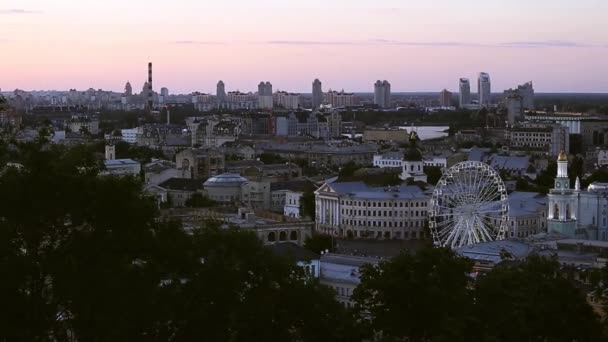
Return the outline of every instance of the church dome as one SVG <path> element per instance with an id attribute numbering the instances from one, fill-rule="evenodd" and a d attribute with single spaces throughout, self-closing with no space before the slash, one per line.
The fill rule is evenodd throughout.
<path id="1" fill-rule="evenodd" d="M 563 150 L 562 150 L 559 155 L 558 157 L 558 161 L 566 161 L 568 160 L 566 152 Z"/>
<path id="2" fill-rule="evenodd" d="M 248 180 L 238 174 L 234 173 L 225 173 L 210 178 L 204 183 L 204 187 L 224 187 L 239 186 L 243 184 L 248 182 Z"/>

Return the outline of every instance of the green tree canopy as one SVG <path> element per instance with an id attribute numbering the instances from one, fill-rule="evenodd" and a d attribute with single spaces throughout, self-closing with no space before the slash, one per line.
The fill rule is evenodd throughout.
<path id="1" fill-rule="evenodd" d="M 439 248 L 426 248 L 415 254 L 403 253 L 390 261 L 384 261 L 377 265 L 364 265 L 361 270 L 361 283 L 354 293 L 354 298 L 363 316 L 369 316 L 370 329 L 381 335 L 386 341 L 470 341 L 472 313 L 472 294 L 468 287 L 470 280 L 468 276 L 472 266 L 469 260 L 456 256 L 451 250 Z"/>
<path id="2" fill-rule="evenodd" d="M 588 304 L 582 291 L 575 287 L 572 282 L 561 275 L 557 260 L 534 256 L 524 263 L 514 266 L 497 267 L 477 280 L 475 291 L 476 305 L 476 314 L 479 318 L 480 327 L 484 340 L 494 341 L 602 341 L 602 329 L 599 319 Z"/>
<path id="3" fill-rule="evenodd" d="M 23 167 L 9 167 L 0 176 L 0 240 L 0 273 L 3 281 L 0 297 L 4 314 L 0 322 L 0 341 L 321 341 L 361 341 L 353 316 L 334 300 L 334 292 L 312 280 L 291 260 L 280 258 L 264 247 L 253 233 L 231 229 L 222 229 L 210 223 L 188 232 L 183 230 L 180 223 L 158 219 L 155 204 L 141 193 L 141 184 L 135 178 L 98 175 L 98 164 L 89 148 L 67 148 L 30 144 L 20 146 L 15 160 Z"/>

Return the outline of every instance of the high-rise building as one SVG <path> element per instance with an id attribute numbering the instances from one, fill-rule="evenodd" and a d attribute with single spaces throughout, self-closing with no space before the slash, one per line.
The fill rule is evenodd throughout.
<path id="1" fill-rule="evenodd" d="M 337 91 L 332 91 L 331 89 L 326 93 L 324 95 L 324 102 L 331 105 L 333 108 L 340 107 L 351 106 L 359 104 L 358 100 L 354 93 L 347 93 L 343 90 L 339 92 Z"/>
<path id="2" fill-rule="evenodd" d="M 443 89 L 440 93 L 439 100 L 441 108 L 442 107 L 451 107 L 452 103 L 452 93 L 448 91 L 445 89 Z"/>
<path id="3" fill-rule="evenodd" d="M 218 102 L 224 102 L 226 99 L 226 95 L 224 82 L 221 80 L 217 83 L 216 94 L 216 95 Z"/>
<path id="4" fill-rule="evenodd" d="M 465 78 L 460 78 L 459 83 L 459 105 L 461 108 L 466 107 L 466 106 L 471 104 L 471 96 L 470 83 L 469 79 Z"/>
<path id="5" fill-rule="evenodd" d="M 129 81 L 128 81 L 125 86 L 125 95 L 128 96 L 132 96 L 133 92 L 132 91 L 132 87 Z"/>
<path id="6" fill-rule="evenodd" d="M 313 82 L 312 87 L 312 105 L 313 109 L 319 108 L 322 103 L 323 99 L 322 84 L 320 80 L 316 78 Z"/>
<path id="7" fill-rule="evenodd" d="M 530 81 L 523 84 L 524 85 L 519 85 L 517 89 L 519 93 L 519 94 L 522 98 L 522 104 L 524 109 L 527 109 L 532 110 L 535 108 L 534 101 L 534 92 L 533 85 L 532 81 Z"/>
<path id="8" fill-rule="evenodd" d="M 273 96 L 273 101 L 277 106 L 289 109 L 295 109 L 299 108 L 300 104 L 300 94 L 294 93 L 290 93 L 283 91 L 277 91 Z"/>
<path id="9" fill-rule="evenodd" d="M 491 103 L 491 83 L 489 74 L 484 72 L 480 72 L 478 78 L 478 95 L 479 103 L 480 107 L 488 107 Z"/>
<path id="10" fill-rule="evenodd" d="M 162 88 L 161 89 L 161 96 L 166 99 L 169 95 L 169 91 L 168 88 L 164 87 Z"/>
<path id="11" fill-rule="evenodd" d="M 258 107 L 261 109 L 272 109 L 273 107 L 272 84 L 269 82 L 261 82 L 258 86 L 258 102 L 259 100 Z"/>
<path id="12" fill-rule="evenodd" d="M 374 103 L 378 105 L 381 108 L 388 108 L 390 105 L 391 86 L 389 82 L 385 80 L 383 81 L 378 80 L 374 85 Z"/>

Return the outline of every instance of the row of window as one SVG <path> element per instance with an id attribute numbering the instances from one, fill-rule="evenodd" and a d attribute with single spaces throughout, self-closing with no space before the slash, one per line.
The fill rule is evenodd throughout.
<path id="1" fill-rule="evenodd" d="M 358 216 L 377 217 L 405 217 L 409 216 L 416 217 L 422 217 L 427 216 L 427 211 L 412 210 L 400 211 L 391 211 L 361 210 L 346 209 L 342 209 L 342 215 Z"/>
<path id="2" fill-rule="evenodd" d="M 372 221 L 350 220 L 342 220 L 342 224 L 351 225 L 349 226 L 370 227 L 401 228 L 416 228 L 423 227 L 422 221 L 400 221 L 396 222 L 388 221 Z"/>
<path id="3" fill-rule="evenodd" d="M 267 241 L 269 242 L 273 242 L 277 241 L 277 234 L 274 232 L 269 232 L 267 236 Z M 278 241 L 287 241 L 287 232 L 285 231 L 280 231 L 278 235 Z M 291 231 L 289 235 L 289 240 L 294 241 L 298 240 L 298 232 L 296 231 Z"/>
<path id="4" fill-rule="evenodd" d="M 415 231 L 411 232 L 407 231 L 403 232 L 399 231 L 394 232 L 388 231 L 376 231 L 372 232 L 367 230 L 346 230 L 346 237 L 374 238 L 379 239 L 413 239 L 424 238 L 425 234 L 421 231 Z"/>
<path id="5" fill-rule="evenodd" d="M 410 201 L 393 202 L 385 201 L 379 202 L 371 201 L 373 202 L 360 201 L 342 200 L 341 203 L 342 205 L 346 205 L 364 207 L 410 207 Z M 427 207 L 428 203 L 426 202 L 411 202 L 411 207 Z"/>

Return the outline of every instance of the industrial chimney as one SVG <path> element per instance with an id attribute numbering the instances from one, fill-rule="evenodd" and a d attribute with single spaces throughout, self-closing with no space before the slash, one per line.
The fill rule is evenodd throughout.
<path id="1" fill-rule="evenodd" d="M 148 64 L 148 110 L 151 112 L 153 108 L 153 94 L 152 75 L 152 64 L 150 61 Z"/>

